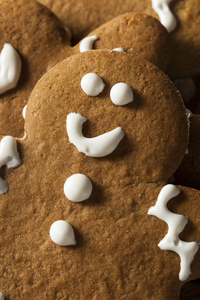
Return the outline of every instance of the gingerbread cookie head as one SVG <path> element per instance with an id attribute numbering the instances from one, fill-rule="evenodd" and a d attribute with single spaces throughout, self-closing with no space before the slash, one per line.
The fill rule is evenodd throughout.
<path id="1" fill-rule="evenodd" d="M 84 67 L 80 69 L 74 67 L 73 59 L 67 60 L 62 64 L 55 67 L 54 71 L 45 76 L 42 82 L 49 81 L 45 83 L 49 88 L 50 96 L 45 89 L 44 94 L 36 87 L 32 95 L 31 99 L 37 94 L 40 101 L 31 100 L 29 107 L 26 124 L 26 131 L 30 138 L 47 141 L 46 145 L 50 146 L 48 141 L 51 134 L 61 136 L 65 139 L 67 134 L 71 142 L 71 129 L 73 131 L 73 126 L 80 127 L 84 124 L 83 128 L 85 135 L 92 137 L 116 128 L 121 127 L 120 136 L 121 144 L 112 154 L 110 159 L 105 158 L 105 164 L 110 167 L 113 158 L 118 156 L 119 169 L 125 165 L 129 167 L 136 183 L 145 180 L 147 182 L 166 181 L 176 168 L 185 150 L 187 141 L 185 133 L 188 125 L 185 120 L 185 109 L 181 101 L 174 102 L 173 98 L 180 96 L 173 84 L 169 83 L 168 94 L 163 96 L 165 80 L 162 87 L 159 80 L 155 79 L 155 91 L 151 88 L 153 84 L 147 79 L 142 65 L 147 65 L 149 74 L 154 69 L 152 65 L 141 60 L 134 69 L 132 73 L 132 64 L 116 78 L 117 70 L 123 67 L 124 62 L 120 63 L 120 57 L 125 60 L 128 66 L 128 61 L 132 62 L 132 55 L 123 54 L 113 51 L 97 52 L 97 54 L 90 52 L 74 58 L 81 66 L 87 66 L 87 72 Z M 58 118 L 57 110 L 63 111 L 59 119 L 67 120 L 67 130 L 63 127 L 63 134 L 59 131 L 61 126 L 54 128 L 51 124 L 56 124 L 56 120 L 48 115 L 52 112 L 47 109 L 55 112 L 54 117 Z M 183 128 L 177 130 L 174 120 L 171 128 L 166 128 L 164 133 L 161 125 L 165 118 L 168 125 L 169 113 L 172 119 L 177 118 L 179 121 L 179 112 L 181 105 L 181 120 L 176 123 Z M 56 96 L 52 95 L 52 84 L 58 86 L 56 76 L 66 69 L 69 71 L 64 76 Z M 94 159 L 88 160 L 88 156 L 96 157 L 109 155 L 109 152 L 95 155 L 87 151 L 87 144 L 79 151 L 86 154 L 82 159 L 87 164 Z M 40 104 L 45 99 L 54 99 L 54 104 L 59 108 L 46 107 Z M 170 101 L 173 102 L 173 107 L 178 106 L 174 109 L 165 108 L 166 102 L 170 107 Z M 74 153 L 80 148 L 76 145 L 70 147 Z M 101 56 L 107 58 L 98 66 Z M 67 100 L 66 113 L 63 112 L 64 104 Z M 156 67 L 154 71 L 164 78 Z M 109 129 L 108 119 L 113 120 Z M 118 94 L 124 90 L 125 96 Z M 181 152 L 177 152 L 177 142 Z M 163 97 L 166 101 L 157 101 Z M 46 118 L 46 127 L 42 124 Z M 130 132 L 123 128 L 130 128 Z M 158 151 L 157 157 L 153 154 Z M 152 80 L 157 77 L 152 75 Z M 170 147 L 165 146 L 172 143 Z M 97 147 L 98 152 L 102 151 Z M 148 105 L 144 102 L 148 100 Z M 58 127 L 59 132 L 55 132 Z M 174 140 L 170 136 L 175 136 Z M 161 143 L 161 139 L 166 141 Z M 106 144 L 105 148 L 110 148 Z M 148 109 L 151 104 L 152 108 Z M 73 124 L 71 128 L 69 124 Z M 149 149 L 146 145 L 150 145 Z"/>
<path id="2" fill-rule="evenodd" d="M 24 120 L 22 116 L 22 111 L 36 82 L 53 66 L 57 63 L 70 56 L 79 52 L 88 50 L 88 44 L 87 40 L 83 40 L 80 44 L 75 47 L 70 46 L 69 36 L 61 24 L 57 19 L 53 13 L 42 5 L 34 1 L 18 0 L 14 1 L 3 1 L 0 10 L 1 14 L 0 31 L 1 42 L 0 46 L 1 54 L 1 71 L 0 75 L 1 79 L 0 90 L 0 135 L 11 135 L 17 137 L 22 137 L 24 133 Z M 146 59 L 154 63 L 162 69 L 166 67 L 169 57 L 170 49 L 169 36 L 156 19 L 139 14 L 132 13 L 118 18 L 91 33 L 92 36 L 96 35 L 96 42 L 91 46 L 95 49 L 102 48 L 110 49 L 123 47 L 124 51 L 137 53 Z M 149 32 L 143 32 L 143 27 L 149 27 Z"/>
<path id="3" fill-rule="evenodd" d="M 71 57 L 55 66 L 38 82 L 29 99 L 25 121 L 26 137 L 22 140 L 18 140 L 18 148 L 22 162 L 20 168 L 8 170 L 3 176 L 9 185 L 9 191 L 0 197 L 0 211 L 3 225 L 0 249 L 5 262 L 0 265 L 0 271 L 5 274 L 8 261 L 11 265 L 10 272 L 0 279 L 2 292 L 10 297 L 16 298 L 21 296 L 39 299 L 45 294 L 49 298 L 87 298 L 120 299 L 125 295 L 130 299 L 155 299 L 155 292 L 158 299 L 170 299 L 178 294 L 180 286 L 178 277 L 180 261 L 178 255 L 161 251 L 157 245 L 166 233 L 166 224 L 147 214 L 150 208 L 155 205 L 156 199 L 161 190 L 184 156 L 188 138 L 188 121 L 180 95 L 171 81 L 158 68 L 136 56 L 114 51 L 89 51 Z"/>

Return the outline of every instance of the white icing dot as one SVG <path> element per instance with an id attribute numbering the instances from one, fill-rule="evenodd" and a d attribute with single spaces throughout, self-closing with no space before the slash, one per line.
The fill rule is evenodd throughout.
<path id="1" fill-rule="evenodd" d="M 92 50 L 94 41 L 95 41 L 99 38 L 95 35 L 91 36 L 84 38 L 81 42 L 79 47 L 80 51 L 80 52 L 84 52 L 87 51 Z"/>
<path id="2" fill-rule="evenodd" d="M 133 92 L 131 87 L 125 83 L 120 82 L 120 83 L 115 84 L 111 89 L 110 93 L 110 97 L 112 101 L 115 105 L 125 105 L 133 101 L 134 99 Z"/>
<path id="3" fill-rule="evenodd" d="M 93 73 L 89 73 L 85 75 L 84 75 L 81 80 L 81 87 L 85 93 L 89 96 L 96 96 L 100 94 L 103 90 L 105 86 L 105 85 L 102 80 L 97 74 Z"/>
<path id="4" fill-rule="evenodd" d="M 82 152 L 88 156 L 93 157 L 102 157 L 107 155 L 113 152 L 114 151 L 125 134 L 122 128 L 121 127 L 117 127 L 113 130 L 105 133 L 96 137 L 91 138 L 87 138 L 83 136 L 82 131 L 82 125 L 87 119 L 80 115 L 81 114 L 74 113 L 70 113 L 67 117 L 67 131 L 70 143 L 74 144 L 76 148 L 77 148 L 79 152 Z"/>
<path id="5" fill-rule="evenodd" d="M 87 176 L 78 173 L 71 176 L 67 179 L 64 185 L 64 192 L 66 197 L 71 201 L 76 202 L 80 202 L 85 200 L 89 198 L 91 194 L 92 190 L 92 184 L 90 180 Z"/>
<path id="6" fill-rule="evenodd" d="M 50 236 L 53 242 L 58 245 L 63 246 L 75 245 L 76 243 L 74 232 L 74 231 L 71 225 L 67 222 L 63 220 L 58 220 L 51 225 L 50 232 Z"/>
<path id="7" fill-rule="evenodd" d="M 17 52 L 12 46 L 12 45 L 5 43 L 0 55 L 0 94 L 1 94 L 15 87 L 16 87 L 18 81 L 20 76 L 21 70 L 21 60 Z"/>
<path id="8" fill-rule="evenodd" d="M 25 105 L 22 111 L 22 115 L 25 120 L 26 113 L 27 105 Z"/>

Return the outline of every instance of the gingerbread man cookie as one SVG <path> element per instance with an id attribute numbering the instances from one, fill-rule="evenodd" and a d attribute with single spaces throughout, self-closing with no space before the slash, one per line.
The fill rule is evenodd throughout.
<path id="1" fill-rule="evenodd" d="M 65 25 L 69 27 L 76 41 L 81 39 L 93 29 L 106 22 L 114 17 L 127 12 L 141 12 L 152 16 L 158 18 L 169 31 L 172 39 L 173 47 L 172 55 L 167 72 L 174 78 L 189 76 L 195 76 L 200 74 L 200 58 L 199 54 L 200 44 L 199 32 L 200 24 L 200 8 L 198 0 L 160 0 L 147 0 L 143 1 L 133 0 L 115 0 L 111 1 L 101 0 L 96 1 L 82 0 L 78 2 L 75 0 L 40 0 L 40 2 L 49 7 L 59 18 Z"/>
<path id="2" fill-rule="evenodd" d="M 25 123 L 26 136 L 15 144 L 12 137 L 4 137 L 9 141 L 1 140 L 10 150 L 10 155 L 7 161 L 2 149 L 1 158 L 8 168 L 13 156 L 15 164 L 9 169 L 4 167 L 2 177 L 8 189 L 0 196 L 1 237 L 0 242 L 0 271 L 3 275 L 0 279 L 1 292 L 11 299 L 159 299 L 167 300 L 178 299 L 181 286 L 185 281 L 199 276 L 199 254 L 198 250 L 200 221 L 197 217 L 199 205 L 199 191 L 167 184 L 169 178 L 177 168 L 183 157 L 188 143 L 188 120 L 182 100 L 176 88 L 166 75 L 153 65 L 135 55 L 115 51 L 97 50 L 77 54 L 58 64 L 53 68 L 37 83 L 28 101 Z"/>
<path id="3" fill-rule="evenodd" d="M 140 14 L 127 14 L 112 21 L 92 33 L 90 38 L 83 41 L 75 47 L 71 47 L 68 35 L 55 16 L 46 8 L 42 5 L 34 1 L 18 0 L 7 0 L 2 2 L 0 9 L 1 54 L 0 58 L 1 70 L 0 77 L 1 81 L 0 86 L 0 134 L 22 137 L 24 133 L 24 120 L 22 116 L 22 111 L 35 84 L 40 78 L 45 73 L 58 62 L 74 54 L 91 49 L 102 48 L 112 49 L 121 47 L 125 52 L 136 52 L 144 58 L 164 69 L 168 64 L 170 48 L 169 37 L 165 30 L 156 19 Z M 144 27 L 149 27 L 149 31 L 143 31 Z M 89 41 L 95 37 L 94 42 Z"/>

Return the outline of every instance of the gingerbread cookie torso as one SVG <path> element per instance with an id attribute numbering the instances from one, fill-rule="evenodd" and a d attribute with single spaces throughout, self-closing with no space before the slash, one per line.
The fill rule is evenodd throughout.
<path id="1" fill-rule="evenodd" d="M 60 63 L 50 70 L 36 85 L 29 99 L 25 121 L 26 135 L 22 140 L 18 139 L 17 143 L 21 165 L 16 168 L 3 169 L 2 180 L 6 181 L 8 189 L 0 197 L 1 232 L 0 249 L 1 256 L 0 271 L 3 275 L 0 279 L 1 292 L 11 299 L 178 299 L 180 287 L 190 274 L 190 265 L 193 260 L 190 279 L 199 276 L 199 255 L 197 243 L 200 239 L 199 230 L 200 222 L 196 217 L 199 195 L 198 191 L 167 185 L 168 179 L 177 168 L 184 155 L 188 140 L 188 120 L 182 100 L 173 83 L 158 68 L 137 56 L 120 52 L 97 50 L 75 55 Z M 156 213 L 156 199 L 164 201 L 162 210 L 166 210 L 165 203 L 175 197 L 167 214 L 173 214 L 175 223 L 168 224 L 171 229 L 168 235 L 172 240 L 172 244 L 165 242 L 161 249 L 157 246 L 167 233 L 167 219 L 160 220 L 161 216 Z M 184 230 L 187 219 L 182 214 L 189 217 L 189 226 Z M 5 160 L 4 165 L 10 166 Z"/>

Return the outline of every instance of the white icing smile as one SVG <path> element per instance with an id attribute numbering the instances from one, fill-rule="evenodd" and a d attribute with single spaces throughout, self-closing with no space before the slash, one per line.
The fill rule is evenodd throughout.
<path id="1" fill-rule="evenodd" d="M 15 87 L 16 87 L 18 81 L 20 76 L 21 70 L 21 60 L 18 54 L 12 46 L 12 45 L 5 43 L 0 55 L 0 94 L 1 94 Z"/>
<path id="2" fill-rule="evenodd" d="M 121 140 L 124 136 L 124 132 L 122 128 L 118 127 L 113 130 L 93 138 L 87 138 L 83 136 L 82 131 L 82 125 L 87 119 L 79 114 L 77 113 L 70 113 L 67 117 L 67 131 L 69 139 L 70 142 L 75 145 L 79 152 L 81 152 L 91 157 L 102 157 L 107 155 L 113 152 L 116 148 Z"/>

